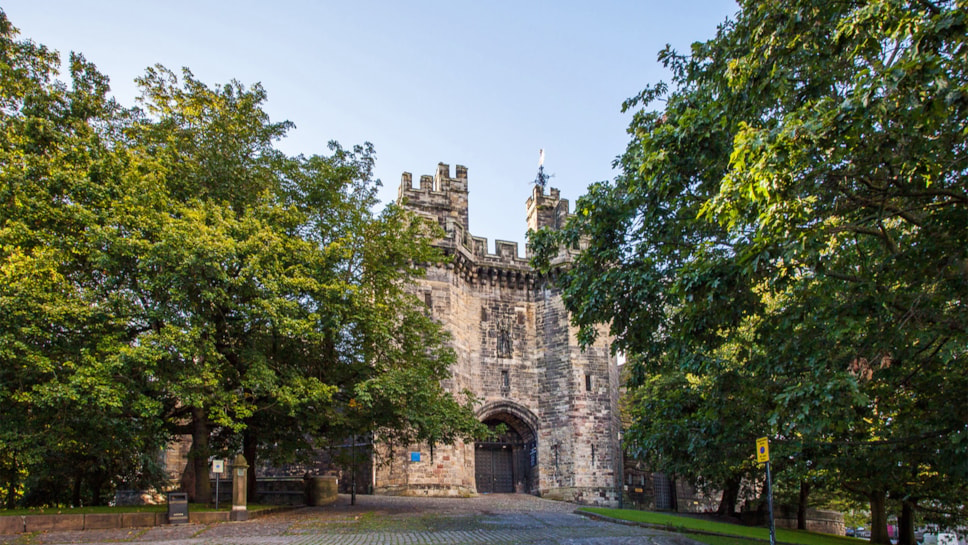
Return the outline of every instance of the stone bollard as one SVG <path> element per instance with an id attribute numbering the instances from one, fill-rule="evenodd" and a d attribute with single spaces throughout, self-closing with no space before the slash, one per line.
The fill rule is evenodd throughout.
<path id="1" fill-rule="evenodd" d="M 237 454 L 233 463 L 232 508 L 230 514 L 230 520 L 235 521 L 243 521 L 247 520 L 247 481 L 246 477 L 247 473 L 248 465 L 243 454 Z"/>

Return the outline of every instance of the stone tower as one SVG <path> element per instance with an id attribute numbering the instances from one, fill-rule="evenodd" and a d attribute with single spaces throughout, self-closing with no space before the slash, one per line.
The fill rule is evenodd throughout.
<path id="1" fill-rule="evenodd" d="M 458 165 L 453 179 L 447 164 L 439 164 L 435 176 L 421 176 L 418 188 L 413 187 L 411 173 L 403 173 L 397 200 L 408 208 L 439 223 L 447 234 L 438 244 L 453 259 L 447 265 L 431 267 L 417 285 L 418 295 L 452 334 L 457 361 L 445 386 L 453 391 L 470 390 L 483 402 L 477 412 L 481 421 L 493 427 L 503 423 L 507 431 L 495 441 L 435 447 L 433 457 L 428 445 L 415 445 L 382 453 L 375 466 L 374 488 L 377 493 L 428 495 L 463 495 L 496 492 L 520 492 L 587 504 L 616 505 L 619 499 L 621 452 L 619 447 L 618 372 L 604 331 L 596 345 L 580 350 L 554 279 L 538 274 L 518 253 L 518 243 L 498 240 L 495 254 L 488 253 L 488 239 L 472 236 L 468 229 L 468 193 L 467 168 Z M 526 204 L 528 228 L 561 227 L 569 213 L 569 204 L 554 187 L 547 196 L 537 184 Z"/>

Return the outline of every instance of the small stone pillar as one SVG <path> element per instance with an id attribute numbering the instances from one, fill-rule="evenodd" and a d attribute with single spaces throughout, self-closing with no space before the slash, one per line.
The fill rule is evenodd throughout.
<path id="1" fill-rule="evenodd" d="M 248 465 L 245 458 L 242 454 L 237 454 L 233 463 L 232 480 L 232 507 L 230 515 L 230 520 L 235 521 L 242 521 L 247 520 L 247 481 L 246 477 L 247 473 Z"/>

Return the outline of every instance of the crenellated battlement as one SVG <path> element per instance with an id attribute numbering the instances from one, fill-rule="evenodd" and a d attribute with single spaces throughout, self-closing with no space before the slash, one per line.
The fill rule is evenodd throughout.
<path id="1" fill-rule="evenodd" d="M 511 241 L 495 240 L 495 253 L 490 253 L 488 239 L 472 235 L 468 228 L 467 197 L 468 191 L 467 168 L 457 164 L 455 177 L 451 178 L 449 165 L 439 162 L 435 176 L 424 175 L 419 178 L 419 188 L 414 188 L 411 173 L 404 171 L 398 193 L 398 202 L 405 202 L 406 207 L 421 215 L 436 220 L 446 233 L 444 238 L 437 243 L 455 258 L 455 267 L 461 270 L 465 278 L 472 281 L 476 279 L 510 279 L 515 285 L 530 286 L 536 277 L 529 264 L 530 251 L 526 248 L 526 257 L 519 257 L 519 243 Z M 536 185 L 526 203 L 527 224 L 530 229 L 548 228 L 557 229 L 563 226 L 569 214 L 569 200 L 561 199 L 559 189 L 551 187 L 546 195 L 544 189 Z M 562 255 L 562 259 L 569 258 L 566 250 Z"/>
<path id="2" fill-rule="evenodd" d="M 467 170 L 465 166 L 457 165 L 455 176 L 451 178 L 449 165 L 439 162 L 435 176 L 422 175 L 419 180 L 419 187 L 413 188 L 412 173 L 403 172 L 398 193 L 398 203 L 406 200 L 407 206 L 422 215 L 436 219 L 441 227 L 450 234 L 454 229 L 453 225 L 460 225 L 464 230 L 468 230 L 468 201 Z"/>
<path id="3" fill-rule="evenodd" d="M 454 234 L 454 246 L 467 256 L 475 261 L 484 262 L 495 265 L 505 265 L 523 268 L 529 267 L 528 258 L 522 258 L 518 256 L 518 243 L 513 241 L 495 240 L 496 253 L 489 253 L 488 238 L 474 236 L 458 226 Z"/>
<path id="4" fill-rule="evenodd" d="M 399 198 L 411 193 L 424 192 L 431 192 L 444 193 L 452 191 L 462 191 L 466 193 L 467 189 L 467 170 L 465 166 L 461 165 L 456 166 L 456 174 L 454 178 L 450 178 L 449 165 L 439 162 L 435 176 L 425 175 L 421 175 L 420 180 L 419 187 L 415 190 L 412 185 L 412 175 L 409 171 L 402 174 L 401 185 L 398 194 Z"/>

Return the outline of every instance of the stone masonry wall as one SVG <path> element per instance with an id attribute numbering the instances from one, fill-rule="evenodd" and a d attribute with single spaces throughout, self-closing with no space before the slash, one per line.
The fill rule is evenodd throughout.
<path id="1" fill-rule="evenodd" d="M 375 449 L 374 471 L 378 477 L 374 487 L 374 493 L 389 495 L 430 496 L 469 496 L 474 494 L 473 467 L 469 461 L 473 456 L 473 444 L 467 445 L 459 441 L 454 446 L 436 445 L 431 453 L 430 445 L 393 446 L 381 445 Z M 415 461 L 413 457 L 414 452 L 419 454 L 419 460 Z"/>

